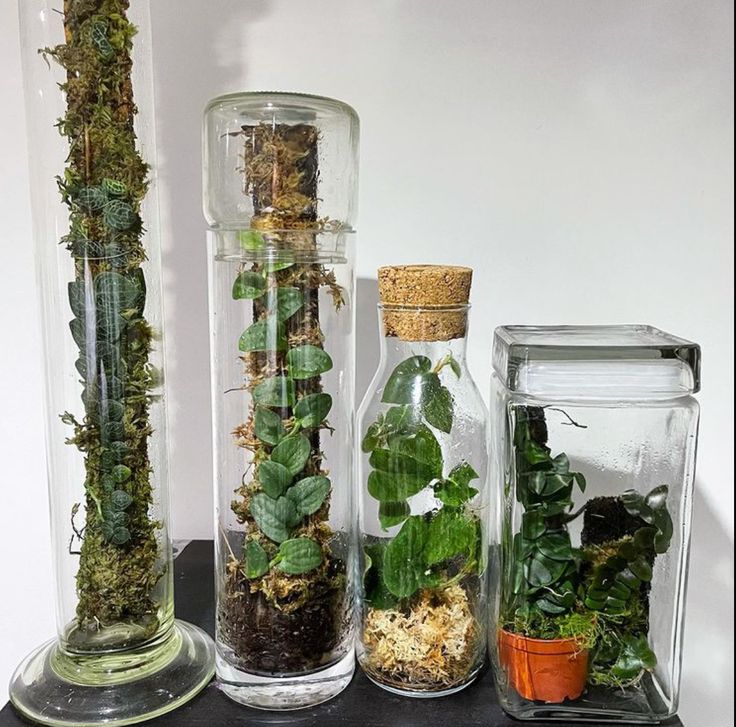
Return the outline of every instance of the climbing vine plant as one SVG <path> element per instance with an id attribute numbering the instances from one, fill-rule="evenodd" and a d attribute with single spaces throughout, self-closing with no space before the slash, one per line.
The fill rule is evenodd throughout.
<path id="1" fill-rule="evenodd" d="M 238 602 L 240 573 L 248 580 L 250 593 L 261 593 L 278 613 L 295 613 L 311 599 L 338 587 L 330 544 L 334 534 L 328 523 L 330 498 L 333 484 L 323 464 L 321 434 L 332 430 L 327 419 L 333 404 L 332 396 L 323 390 L 322 375 L 334 368 L 320 320 L 320 290 L 327 290 L 334 308 L 339 311 L 346 301 L 333 271 L 317 262 L 317 233 L 330 223 L 317 218 L 318 130 L 309 124 L 248 125 L 232 135 L 244 138 L 245 186 L 256 212 L 249 228 L 239 234 L 245 260 L 232 286 L 232 299 L 251 302 L 253 320 L 236 341 L 244 366 L 244 388 L 250 392 L 246 421 L 234 431 L 235 443 L 251 452 L 253 461 L 231 506 L 238 520 L 246 526 L 242 553 L 234 553 L 229 585 L 234 600 L 225 602 L 222 614 L 230 630 L 230 639 L 241 655 L 255 650 L 248 640 L 254 629 L 243 624 L 242 606 Z M 339 619 L 328 614 L 325 623 Z M 329 647 L 330 639 L 323 634 L 323 642 Z"/>
<path id="2" fill-rule="evenodd" d="M 60 86 L 66 98 L 66 114 L 57 121 L 60 134 L 68 141 L 69 152 L 65 169 L 57 179 L 61 197 L 69 212 L 69 230 L 62 241 L 74 263 L 74 279 L 68 283 L 68 302 L 71 310 L 70 333 L 80 352 L 76 364 L 84 413 L 80 418 L 66 411 L 61 418 L 72 428 L 68 443 L 83 452 L 85 467 L 85 501 L 73 507 L 72 526 L 79 549 L 77 626 L 69 637 L 83 642 L 89 635 L 117 622 L 128 621 L 144 625 L 135 638 L 150 636 L 157 626 L 156 606 L 151 593 L 161 576 L 156 533 L 159 524 L 148 515 L 153 496 L 148 446 L 152 431 L 149 412 L 156 375 L 149 362 L 153 333 L 145 317 L 146 283 L 142 265 L 146 259 L 140 208 L 148 189 L 148 167 L 138 152 L 134 121 L 137 111 L 133 95 L 131 49 L 136 30 L 127 18 L 129 0 L 65 0 L 63 7 L 65 43 L 41 51 L 48 61 L 58 63 L 66 72 L 66 79 Z M 132 631 L 118 637 L 130 641 Z M 83 508 L 84 523 L 77 522 Z"/>

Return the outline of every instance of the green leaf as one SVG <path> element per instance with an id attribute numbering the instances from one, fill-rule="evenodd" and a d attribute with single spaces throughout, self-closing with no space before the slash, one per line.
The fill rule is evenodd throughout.
<path id="1" fill-rule="evenodd" d="M 649 646 L 646 635 L 635 636 L 626 634 L 622 638 L 622 646 L 617 659 L 611 668 L 611 675 L 622 681 L 630 681 L 638 678 L 642 671 L 651 671 L 656 667 L 657 661 L 656 656 Z"/>
<path id="2" fill-rule="evenodd" d="M 387 588 L 383 580 L 383 564 L 386 545 L 385 541 L 364 545 L 364 552 L 366 567 L 364 578 L 365 601 L 373 608 L 384 609 L 394 608 L 397 604 L 397 599 Z"/>
<path id="3" fill-rule="evenodd" d="M 383 580 L 390 593 L 399 598 L 406 598 L 414 594 L 419 587 L 421 577 L 427 567 L 423 557 L 423 551 L 426 539 L 426 525 L 421 516 L 412 516 L 405 521 L 400 531 L 388 544 L 385 549 L 383 565 Z"/>
<path id="4" fill-rule="evenodd" d="M 374 422 L 367 429 L 361 443 L 361 450 L 365 453 L 369 453 L 376 449 L 380 441 L 381 427 L 379 424 Z"/>
<path id="5" fill-rule="evenodd" d="M 648 582 L 652 580 L 652 570 L 650 564 L 642 557 L 640 557 L 629 563 L 628 566 L 632 573 L 641 581 Z"/>
<path id="6" fill-rule="evenodd" d="M 541 494 L 544 498 L 549 498 L 563 490 L 571 488 L 572 480 L 572 475 L 558 474 L 547 474 L 545 478 L 545 482 L 543 490 Z"/>
<path id="7" fill-rule="evenodd" d="M 573 476 L 581 492 L 585 492 L 586 486 L 587 484 L 586 479 L 582 473 L 574 473 Z"/>
<path id="8" fill-rule="evenodd" d="M 322 506 L 330 490 L 330 480 L 326 477 L 317 475 L 304 478 L 296 483 L 287 491 L 286 495 L 294 504 L 298 512 L 303 516 L 311 515 L 319 510 Z"/>
<path id="9" fill-rule="evenodd" d="M 545 557 L 537 553 L 532 559 L 525 564 L 527 581 L 532 587 L 536 588 L 546 586 L 552 583 L 560 577 L 565 570 L 566 563 L 552 560 Z"/>
<path id="10" fill-rule="evenodd" d="M 449 507 L 459 507 L 479 493 L 477 489 L 470 487 L 469 482 L 478 478 L 478 475 L 472 467 L 466 461 L 454 467 L 447 479 L 441 481 L 435 485 L 435 497 Z"/>
<path id="11" fill-rule="evenodd" d="M 433 480 L 442 475 L 442 455 L 440 446 L 436 438 L 428 428 L 422 427 L 413 437 L 397 437 L 394 449 L 376 449 L 372 452 L 369 462 L 375 471 L 370 474 L 367 485 L 369 493 L 375 498 L 384 501 L 398 502 L 404 500 L 420 491 Z"/>
<path id="12" fill-rule="evenodd" d="M 113 544 L 118 545 L 123 545 L 131 539 L 131 535 L 128 529 L 124 526 L 114 527 L 114 530 L 110 539 Z"/>
<path id="13" fill-rule="evenodd" d="M 264 264 L 264 268 L 268 273 L 272 273 L 287 269 L 291 267 L 295 264 L 293 260 L 283 259 L 284 260 L 274 261 L 268 262 Z"/>
<path id="14" fill-rule="evenodd" d="M 416 433 L 421 424 L 421 415 L 413 406 L 392 406 L 385 413 L 383 421 L 384 427 L 389 435 L 412 435 Z"/>
<path id="15" fill-rule="evenodd" d="M 297 435 L 289 436 L 281 440 L 271 453 L 271 459 L 276 462 L 282 465 L 289 471 L 292 476 L 295 476 L 304 469 L 311 452 L 311 447 L 308 439 L 302 433 Z"/>
<path id="16" fill-rule="evenodd" d="M 425 561 L 429 565 L 434 565 L 457 555 L 463 554 L 470 555 L 474 549 L 475 541 L 475 524 L 462 513 L 447 510 L 443 508 L 432 517 L 427 528 L 426 544 L 424 550 Z"/>
<path id="17" fill-rule="evenodd" d="M 569 471 L 569 465 L 570 467 L 569 459 L 565 453 L 561 453 L 552 460 L 553 472 L 560 474 L 567 474 Z"/>
<path id="18" fill-rule="evenodd" d="M 130 479 L 132 475 L 131 469 L 124 465 L 120 464 L 113 467 L 112 472 L 113 477 L 117 483 L 123 483 Z"/>
<path id="19" fill-rule="evenodd" d="M 268 351 L 282 351 L 287 349 L 287 343 L 283 325 L 277 322 L 275 318 L 269 318 L 257 321 L 250 325 L 241 335 L 239 341 L 239 349 L 245 352 Z"/>
<path id="20" fill-rule="evenodd" d="M 130 204 L 124 201 L 117 199 L 113 199 L 104 205 L 103 214 L 103 221 L 106 226 L 115 231 L 122 232 L 130 229 L 138 223 L 139 217 Z"/>
<path id="21" fill-rule="evenodd" d="M 299 575 L 313 570 L 321 564 L 323 557 L 322 549 L 318 543 L 308 538 L 301 537 L 285 541 L 281 544 L 275 561 L 278 568 L 286 573 L 293 575 Z"/>
<path id="22" fill-rule="evenodd" d="M 458 379 L 461 378 L 462 372 L 461 367 L 458 361 L 450 354 L 448 357 L 448 362 L 452 371 Z"/>
<path id="23" fill-rule="evenodd" d="M 367 490 L 372 497 L 380 501 L 394 502 L 411 497 L 425 488 L 428 483 L 428 479 L 409 474 L 399 475 L 378 471 L 374 471 L 369 474 L 367 485 Z"/>
<path id="24" fill-rule="evenodd" d="M 266 244 L 262 235 L 254 230 L 242 230 L 238 232 L 239 242 L 242 248 L 249 251 L 254 251 L 262 249 Z"/>
<path id="25" fill-rule="evenodd" d="M 250 512 L 259 528 L 267 537 L 275 542 L 280 543 L 288 539 L 290 530 L 299 522 L 300 518 L 292 501 L 283 496 L 275 500 L 271 498 L 265 493 L 258 493 L 252 497 Z"/>
<path id="26" fill-rule="evenodd" d="M 120 490 L 116 490 L 111 493 L 110 500 L 112 506 L 114 510 L 121 511 L 127 509 L 133 501 L 133 499 L 127 492 Z"/>
<path id="27" fill-rule="evenodd" d="M 106 307 L 117 312 L 127 309 L 134 309 L 138 306 L 140 296 L 145 294 L 138 285 L 122 274 L 115 272 L 103 272 L 95 277 L 95 291 L 99 308 Z"/>
<path id="28" fill-rule="evenodd" d="M 292 476 L 289 470 L 283 465 L 275 461 L 265 460 L 258 466 L 258 478 L 264 492 L 271 498 L 276 499 L 282 495 L 289 486 L 292 480 Z"/>
<path id="29" fill-rule="evenodd" d="M 298 401 L 294 410 L 294 416 L 304 429 L 319 427 L 331 410 L 332 404 L 332 397 L 326 393 L 309 394 Z"/>
<path id="30" fill-rule="evenodd" d="M 86 348 L 86 328 L 84 320 L 76 318 L 69 322 L 69 327 L 74 341 L 79 348 L 83 350 Z"/>
<path id="31" fill-rule="evenodd" d="M 105 192 L 109 197 L 123 197 L 127 195 L 127 186 L 122 182 L 109 178 L 105 178 L 102 185 Z"/>
<path id="32" fill-rule="evenodd" d="M 453 422 L 453 402 L 452 397 L 448 389 L 441 385 L 435 387 L 430 384 L 426 390 L 422 408 L 422 412 L 427 422 L 432 426 L 447 434 L 451 431 Z"/>
<path id="33" fill-rule="evenodd" d="M 103 405 L 105 418 L 109 421 L 121 422 L 124 416 L 125 408 L 120 402 L 107 400 Z"/>
<path id="34" fill-rule="evenodd" d="M 284 321 L 288 319 L 303 307 L 304 299 L 304 295 L 297 287 L 280 287 L 276 289 L 276 298 L 277 316 L 280 321 Z"/>
<path id="35" fill-rule="evenodd" d="M 398 454 L 410 457 L 428 468 L 434 478 L 438 478 L 442 476 L 443 460 L 441 446 L 433 433 L 426 427 L 422 427 L 412 436 L 399 438 L 392 450 Z"/>
<path id="36" fill-rule="evenodd" d="M 379 522 L 384 531 L 403 522 L 409 516 L 411 511 L 409 506 L 406 501 L 397 502 L 381 501 L 379 505 Z"/>
<path id="37" fill-rule="evenodd" d="M 551 533 L 543 535 L 536 541 L 536 546 L 540 553 L 549 559 L 567 562 L 572 559 L 572 548 L 569 535 L 566 531 L 565 533 Z"/>
<path id="38" fill-rule="evenodd" d="M 471 481 L 480 478 L 478 474 L 468 462 L 463 461 L 451 470 L 448 477 L 460 486 L 464 487 L 468 486 Z"/>
<path id="39" fill-rule="evenodd" d="M 260 297 L 265 293 L 267 285 L 265 280 L 261 274 L 250 271 L 246 271 L 239 274 L 233 285 L 232 292 L 233 299 L 256 299 Z"/>
<path id="40" fill-rule="evenodd" d="M 257 406 L 255 410 L 254 421 L 254 432 L 257 438 L 269 445 L 274 446 L 278 444 L 285 434 L 285 429 L 279 415 L 269 409 L 262 406 Z"/>
<path id="41" fill-rule="evenodd" d="M 330 370 L 333 365 L 331 358 L 322 348 L 309 344 L 290 349 L 287 354 L 286 359 L 290 377 L 294 379 L 301 380 L 312 378 L 320 375 Z"/>
<path id="42" fill-rule="evenodd" d="M 249 540 L 244 548 L 245 564 L 244 570 L 246 578 L 253 579 L 263 576 L 269 570 L 269 560 L 266 552 L 257 540 Z"/>
<path id="43" fill-rule="evenodd" d="M 253 389 L 253 398 L 256 403 L 263 406 L 284 408 L 293 406 L 295 398 L 295 391 L 294 382 L 287 377 L 279 376 L 266 379 Z"/>
<path id="44" fill-rule="evenodd" d="M 540 537 L 545 532 L 546 527 L 542 513 L 538 511 L 526 511 L 522 517 L 522 526 L 521 530 L 523 537 L 530 540 L 534 540 Z"/>
<path id="45" fill-rule="evenodd" d="M 83 187 L 73 197 L 73 202 L 80 207 L 89 213 L 93 213 L 98 212 L 103 209 L 107 201 L 107 195 L 104 189 L 100 187 Z"/>
<path id="46" fill-rule="evenodd" d="M 439 384 L 439 380 L 436 374 L 431 374 L 431 362 L 426 356 L 413 356 L 397 365 L 386 383 L 382 396 L 382 402 L 400 404 L 420 404 L 423 399 L 425 389 L 428 385 L 428 381 L 433 381 L 432 376 Z"/>
<path id="47" fill-rule="evenodd" d="M 70 307 L 75 317 L 81 319 L 85 319 L 87 304 L 86 292 L 87 286 L 83 281 L 73 281 L 68 283 L 68 296 Z M 94 298 L 90 301 L 94 307 Z"/>

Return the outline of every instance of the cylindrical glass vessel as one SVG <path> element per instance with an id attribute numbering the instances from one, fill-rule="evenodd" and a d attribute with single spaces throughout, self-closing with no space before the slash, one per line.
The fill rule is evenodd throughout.
<path id="1" fill-rule="evenodd" d="M 361 452 L 358 463 L 360 607 L 358 655 L 361 666 L 371 680 L 390 691 L 415 697 L 431 697 L 452 693 L 471 683 L 481 666 L 485 655 L 486 551 L 487 465 L 487 411 L 465 362 L 471 269 L 441 266 L 404 266 L 379 269 L 381 354 L 379 369 L 359 410 L 357 446 Z"/>
<path id="2" fill-rule="evenodd" d="M 216 503 L 217 676 L 224 692 L 240 703 L 267 709 L 294 709 L 328 700 L 347 686 L 354 672 L 351 505 L 354 365 L 354 252 L 357 169 L 358 119 L 352 108 L 332 99 L 292 94 L 246 93 L 214 99 L 206 109 L 204 139 L 204 208 L 209 224 L 212 394 L 213 398 Z"/>
<path id="3" fill-rule="evenodd" d="M 10 689 L 11 702 L 25 715 L 45 724 L 130 724 L 173 709 L 205 685 L 213 673 L 213 643 L 200 629 L 174 620 L 173 579 L 166 464 L 166 424 L 162 380 L 163 360 L 161 293 L 157 231 L 157 204 L 149 164 L 155 160 L 152 120 L 148 2 L 121 0 L 66 0 L 62 8 L 50 0 L 24 0 L 19 4 L 27 101 L 35 243 L 45 356 L 48 470 L 57 601 L 58 638 L 29 656 L 14 675 Z"/>
<path id="4" fill-rule="evenodd" d="M 700 351 L 697 345 L 647 326 L 595 326 L 587 327 L 503 327 L 496 330 L 494 345 L 492 473 L 499 501 L 497 525 L 500 545 L 493 549 L 493 603 L 496 626 L 489 639 L 500 702 L 510 715 L 522 719 L 619 721 L 655 723 L 675 714 L 678 702 L 683 618 L 699 408 L 692 394 L 699 390 Z"/>

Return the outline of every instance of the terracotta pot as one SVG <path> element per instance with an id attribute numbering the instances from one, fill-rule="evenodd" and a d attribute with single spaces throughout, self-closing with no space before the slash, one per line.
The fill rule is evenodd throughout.
<path id="1" fill-rule="evenodd" d="M 550 703 L 560 703 L 567 699 L 576 699 L 584 692 L 588 670 L 588 649 L 582 649 L 575 638 L 547 640 L 531 638 L 500 629 L 498 639 L 500 664 L 504 669 L 511 685 L 525 699 Z"/>

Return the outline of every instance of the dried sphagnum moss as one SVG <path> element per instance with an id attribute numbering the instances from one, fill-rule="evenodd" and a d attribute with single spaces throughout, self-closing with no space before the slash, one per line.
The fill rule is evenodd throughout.
<path id="1" fill-rule="evenodd" d="M 364 623 L 363 640 L 366 651 L 366 659 L 363 666 L 367 673 L 378 681 L 404 689 L 431 690 L 456 686 L 467 681 L 477 654 L 478 627 L 465 590 L 458 583 L 440 591 L 422 591 L 407 612 L 396 609 L 369 609 Z"/>

